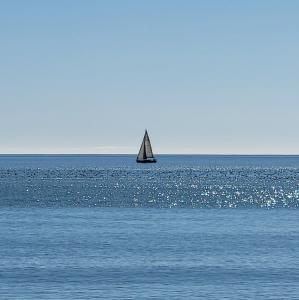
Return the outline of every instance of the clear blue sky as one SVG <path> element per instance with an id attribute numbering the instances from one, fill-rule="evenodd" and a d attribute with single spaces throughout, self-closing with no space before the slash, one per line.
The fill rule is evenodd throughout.
<path id="1" fill-rule="evenodd" d="M 138 151 L 145 128 L 149 131 L 154 151 L 160 153 L 299 153 L 298 119 L 299 107 L 299 1 L 254 0 L 244 1 L 156 0 L 152 1 L 100 0 L 77 1 L 69 0 L 33 1 L 1 0 L 0 8 L 0 153 L 134 153 Z"/>

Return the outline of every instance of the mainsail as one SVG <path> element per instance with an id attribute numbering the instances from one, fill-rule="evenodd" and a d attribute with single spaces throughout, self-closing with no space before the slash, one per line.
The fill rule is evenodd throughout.
<path id="1" fill-rule="evenodd" d="M 148 130 L 146 130 L 137 158 L 137 162 L 156 162 L 155 158 L 154 158 L 150 141 L 147 131 Z"/>

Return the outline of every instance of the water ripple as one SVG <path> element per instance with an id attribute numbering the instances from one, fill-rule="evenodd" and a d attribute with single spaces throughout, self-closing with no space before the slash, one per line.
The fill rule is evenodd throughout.
<path id="1" fill-rule="evenodd" d="M 227 168 L 215 168 L 133 169 L 114 168 L 110 169 L 0 169 L 0 206 L 29 206 L 64 207 L 68 206 L 131 207 L 183 207 L 206 208 L 249 208 L 253 207 L 268 208 L 299 208 L 299 173 L 297 168 L 255 168 L 249 167 L 241 168 L 237 167 Z"/>

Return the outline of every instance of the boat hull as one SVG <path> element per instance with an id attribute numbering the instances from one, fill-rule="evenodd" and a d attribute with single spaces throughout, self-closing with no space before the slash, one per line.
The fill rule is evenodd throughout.
<path id="1" fill-rule="evenodd" d="M 136 162 L 139 163 L 155 163 L 158 161 L 155 159 L 148 159 L 142 160 L 136 159 Z"/>

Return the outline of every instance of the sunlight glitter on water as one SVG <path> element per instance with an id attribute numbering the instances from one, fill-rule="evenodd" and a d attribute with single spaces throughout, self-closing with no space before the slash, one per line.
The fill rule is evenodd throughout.
<path id="1" fill-rule="evenodd" d="M 175 207 L 222 208 L 255 207 L 268 208 L 280 207 L 299 208 L 299 197 L 298 186 L 299 174 L 296 169 L 288 168 L 249 168 L 176 169 L 170 170 L 152 169 L 154 170 L 110 169 L 106 170 L 92 169 L 0 169 L 0 181 L 1 187 L 0 196 L 2 200 L 1 205 L 20 206 L 93 206 L 138 207 Z"/>

